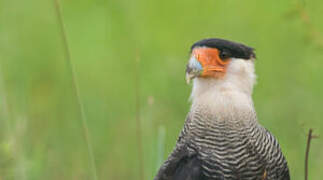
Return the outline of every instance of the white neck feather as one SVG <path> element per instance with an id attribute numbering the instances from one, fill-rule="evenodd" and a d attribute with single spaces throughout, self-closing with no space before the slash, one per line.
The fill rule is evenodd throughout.
<path id="1" fill-rule="evenodd" d="M 210 110 L 215 113 L 222 113 L 222 114 L 226 112 L 232 115 L 232 112 L 250 111 L 254 111 L 252 97 L 251 97 L 256 77 L 254 71 L 254 60 L 233 59 L 227 67 L 227 71 L 224 77 L 218 79 L 212 78 L 195 78 L 191 95 L 192 105 L 192 109 L 199 107 L 202 107 Z"/>

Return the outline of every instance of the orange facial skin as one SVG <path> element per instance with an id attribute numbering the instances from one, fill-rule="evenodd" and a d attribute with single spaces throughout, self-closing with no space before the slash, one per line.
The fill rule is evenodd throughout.
<path id="1" fill-rule="evenodd" d="M 192 56 L 193 54 L 196 58 L 201 64 L 203 68 L 203 71 L 200 77 L 213 77 L 218 78 L 224 76 L 226 72 L 227 68 L 228 65 L 231 60 L 232 59 L 228 59 L 222 60 L 219 56 L 220 52 L 219 50 L 215 48 L 211 48 L 201 47 L 202 48 L 197 48 L 193 49 Z"/>

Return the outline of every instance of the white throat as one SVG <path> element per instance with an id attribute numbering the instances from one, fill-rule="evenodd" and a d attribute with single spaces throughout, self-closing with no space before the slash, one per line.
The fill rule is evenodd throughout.
<path id="1" fill-rule="evenodd" d="M 191 95 L 192 105 L 192 109 L 196 108 L 201 107 L 208 109 L 215 113 L 227 113 L 232 115 L 232 112 L 254 111 L 252 97 L 251 97 L 256 77 L 254 70 L 254 60 L 234 59 L 233 57 L 232 60 L 228 66 L 225 76 L 219 79 L 211 78 L 198 78 L 194 79 L 192 92 Z"/>

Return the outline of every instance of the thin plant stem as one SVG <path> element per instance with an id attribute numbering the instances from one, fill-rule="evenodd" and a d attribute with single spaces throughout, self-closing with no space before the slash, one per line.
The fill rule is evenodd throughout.
<path id="1" fill-rule="evenodd" d="M 308 162 L 310 147 L 311 140 L 312 138 L 312 134 L 313 130 L 311 129 L 309 129 L 309 131 L 307 141 L 306 151 L 305 158 L 305 180 L 308 180 Z"/>
<path id="2" fill-rule="evenodd" d="M 68 44 L 68 40 L 67 37 L 64 23 L 62 15 L 62 12 L 59 0 L 54 0 L 55 7 L 57 18 L 59 25 L 61 33 L 61 37 L 63 42 L 63 44 L 65 51 L 66 60 L 71 74 L 72 80 L 72 85 L 76 96 L 77 102 L 81 116 L 81 120 L 84 137 L 86 144 L 87 144 L 88 154 L 90 162 L 91 172 L 94 180 L 97 180 L 97 173 L 93 151 L 88 128 L 87 121 L 84 109 L 84 106 L 81 100 L 80 95 L 79 87 L 77 83 L 77 78 L 73 64 L 71 59 L 71 55 Z"/>
<path id="3" fill-rule="evenodd" d="M 135 92 L 136 110 L 136 133 L 137 139 L 138 145 L 137 143 L 138 153 L 139 163 L 140 179 L 143 180 L 144 180 L 144 166 L 142 142 L 141 126 L 140 103 L 140 87 L 139 62 L 139 56 L 138 56 L 135 62 Z"/>
<path id="4" fill-rule="evenodd" d="M 307 140 L 306 150 L 305 159 L 305 180 L 308 180 L 308 161 L 309 157 L 310 147 L 311 140 L 319 137 L 319 135 L 313 135 L 313 129 L 309 129 Z"/>
<path id="5" fill-rule="evenodd" d="M 166 131 L 164 126 L 160 126 L 158 129 L 158 135 L 157 144 L 158 142 L 157 150 L 158 154 L 157 152 L 157 159 L 156 172 L 157 172 L 161 165 L 163 161 L 164 154 L 165 138 Z"/>

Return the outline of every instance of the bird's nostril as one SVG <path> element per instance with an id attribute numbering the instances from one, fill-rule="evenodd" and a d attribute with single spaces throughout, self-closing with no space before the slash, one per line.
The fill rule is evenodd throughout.
<path id="1" fill-rule="evenodd" d="M 190 68 L 188 64 L 186 68 L 186 73 L 191 73 L 193 69 L 191 67 Z"/>

